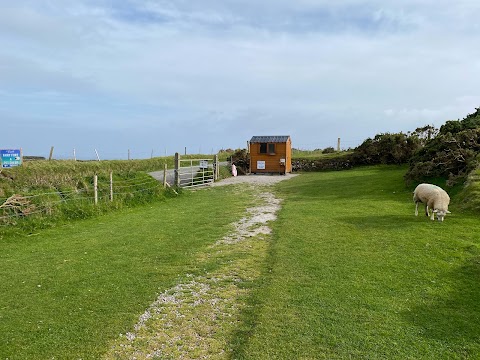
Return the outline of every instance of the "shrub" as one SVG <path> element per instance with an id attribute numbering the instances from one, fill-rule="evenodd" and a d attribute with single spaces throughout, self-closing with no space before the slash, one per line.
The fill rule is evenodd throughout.
<path id="1" fill-rule="evenodd" d="M 433 177 L 440 177 L 448 179 L 447 184 L 449 186 L 465 180 L 470 172 L 478 167 L 479 163 L 480 145 L 480 112 L 477 108 L 475 113 L 468 115 L 463 120 L 449 121 L 441 127 L 437 136 L 427 142 L 423 148 L 419 149 L 409 161 L 410 166 L 405 176 L 407 183 L 424 181 Z"/>
<path id="2" fill-rule="evenodd" d="M 407 163 L 412 156 L 421 146 L 421 141 L 417 136 L 400 133 L 385 133 L 376 135 L 373 139 L 369 138 L 362 143 L 361 145 L 354 149 L 353 158 L 354 165 L 392 164 L 400 164 Z"/>
<path id="3" fill-rule="evenodd" d="M 238 174 L 241 175 L 248 173 L 250 165 L 250 154 L 248 153 L 246 149 L 238 149 L 232 154 L 231 159 L 231 164 L 233 164 L 236 166 Z"/>
<path id="4" fill-rule="evenodd" d="M 334 157 L 322 158 L 318 159 L 304 158 L 298 158 L 292 161 L 292 171 L 308 171 L 306 172 L 315 171 L 342 170 L 351 169 L 354 164 L 352 158 L 352 154 L 348 153 L 342 153 L 341 155 Z"/>

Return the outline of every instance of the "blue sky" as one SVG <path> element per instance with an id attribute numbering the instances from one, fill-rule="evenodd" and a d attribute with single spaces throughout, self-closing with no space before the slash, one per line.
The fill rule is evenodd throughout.
<path id="1" fill-rule="evenodd" d="M 450 1 L 385 1 L 263 0 L 150 1 L 78 0 L 14 1 L 0 0 L 0 148 L 23 148 L 25 154 L 47 156 L 51 146 L 55 146 L 55 157 L 72 158 L 74 148 L 78 158 L 94 158 L 96 148 L 101 158 L 127 158 L 128 148 L 135 159 L 177 152 L 210 153 L 223 148 L 241 148 L 254 135 L 291 135 L 294 147 L 308 149 L 335 146 L 339 136 L 344 147 L 353 147 L 377 133 L 407 131 L 429 124 L 439 127 L 447 120 L 462 118 L 480 106 L 480 26 L 478 22 L 480 3 L 466 0 Z"/>

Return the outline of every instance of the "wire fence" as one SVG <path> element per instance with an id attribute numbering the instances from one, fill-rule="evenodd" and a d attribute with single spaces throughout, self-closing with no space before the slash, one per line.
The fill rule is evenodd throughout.
<path id="1" fill-rule="evenodd" d="M 24 195 L 16 193 L 8 197 L 0 198 L 0 226 L 7 226 L 14 225 L 20 220 L 34 217 L 51 216 L 65 214 L 69 217 L 81 217 L 82 214 L 95 212 L 95 208 L 108 206 L 121 203 L 150 200 L 163 191 L 163 184 L 154 178 L 148 179 L 143 178 L 125 179 L 114 179 L 111 173 L 109 178 L 104 176 L 100 177 L 94 175 L 89 182 L 82 183 L 81 187 L 75 189 L 51 191 Z"/>
<path id="2" fill-rule="evenodd" d="M 86 149 L 80 149 L 52 146 L 50 149 L 46 148 L 40 151 L 23 147 L 23 155 L 27 158 L 34 158 L 64 160 L 93 161 L 104 160 L 135 160 L 148 159 L 160 157 L 173 157 L 176 152 L 186 155 L 196 155 L 200 154 L 207 155 L 213 155 L 225 150 L 224 148 L 200 147 L 182 147 L 178 149 L 157 148 L 147 149 L 134 148 L 117 151 L 109 149 L 96 148 Z"/>
<path id="3" fill-rule="evenodd" d="M 26 148 L 23 149 L 24 156 L 48 159 L 67 160 L 93 161 L 96 160 L 121 160 L 148 159 L 156 157 L 168 157 L 172 156 L 177 152 L 183 155 L 192 155 L 196 154 L 213 155 L 226 150 L 229 147 L 220 147 L 202 146 L 198 145 L 196 146 L 186 146 L 173 148 L 161 147 L 144 148 L 138 147 L 126 148 L 120 151 L 102 147 L 94 148 L 70 148 L 63 146 L 54 146 L 37 151 Z M 337 137 L 326 141 L 301 142 L 301 140 L 293 139 L 292 145 L 295 149 L 311 151 L 331 147 L 337 149 Z M 359 146 L 365 139 L 359 139 L 341 138 L 340 146 L 342 151 Z M 240 144 L 240 148 L 246 147 L 246 140 L 244 144 Z M 228 150 L 236 150 L 236 146 Z"/>

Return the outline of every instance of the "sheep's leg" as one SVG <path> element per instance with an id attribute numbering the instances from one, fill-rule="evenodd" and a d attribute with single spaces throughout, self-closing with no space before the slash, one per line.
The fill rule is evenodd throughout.
<path id="1" fill-rule="evenodd" d="M 429 209 L 427 203 L 425 206 L 425 213 L 427 217 L 431 216 L 429 214 Z"/>
<path id="2" fill-rule="evenodd" d="M 415 216 L 418 216 L 418 202 L 415 202 Z"/>

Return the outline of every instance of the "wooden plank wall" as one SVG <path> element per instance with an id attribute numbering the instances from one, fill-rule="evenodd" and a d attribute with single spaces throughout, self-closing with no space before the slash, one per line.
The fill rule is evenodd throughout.
<path id="1" fill-rule="evenodd" d="M 280 173 L 291 172 L 292 168 L 291 163 L 291 143 L 290 141 L 286 143 L 275 143 L 275 154 L 260 154 L 260 143 L 256 143 L 250 144 L 250 149 L 251 167 L 250 171 L 253 173 Z M 265 161 L 265 170 L 257 169 L 257 161 Z M 280 164 L 280 159 L 285 159 L 286 161 L 285 166 Z"/>

